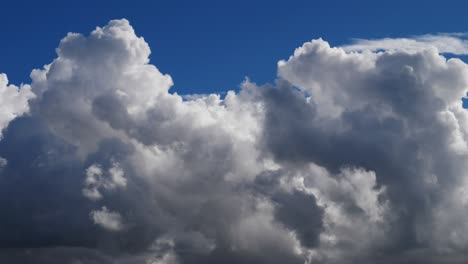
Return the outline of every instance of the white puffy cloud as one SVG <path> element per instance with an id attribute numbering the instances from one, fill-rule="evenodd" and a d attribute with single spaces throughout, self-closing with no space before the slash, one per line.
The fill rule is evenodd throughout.
<path id="1" fill-rule="evenodd" d="M 359 187 L 376 185 L 377 190 L 385 188 L 386 204 L 379 205 L 375 191 L 355 190 L 350 193 L 361 193 L 363 197 L 355 200 L 354 204 L 367 214 L 368 224 L 361 229 L 358 224 L 352 225 L 352 234 L 341 228 L 340 233 L 360 243 L 349 243 L 350 252 L 340 255 L 347 251 L 346 247 L 324 257 L 324 262 L 342 263 L 344 259 L 398 263 L 402 261 L 426 262 L 424 255 L 430 252 L 435 256 L 448 252 L 454 257 L 464 253 L 453 249 L 465 244 L 463 238 L 456 234 L 463 233 L 464 225 L 447 223 L 468 213 L 464 207 L 452 201 L 452 194 L 464 181 L 466 166 L 466 111 L 462 108 L 461 99 L 467 88 L 467 65 L 459 59 L 446 59 L 431 45 L 425 48 L 407 52 L 403 44 L 401 49 L 375 53 L 368 50 L 359 53 L 349 52 L 341 48 L 332 48 L 324 40 L 315 40 L 298 49 L 287 61 L 280 61 L 278 65 L 278 75 L 311 96 L 309 101 L 298 96 L 290 98 L 290 105 L 295 104 L 295 110 L 277 109 L 271 104 L 270 128 L 283 124 L 286 128 L 270 137 L 265 144 L 279 159 L 289 162 L 313 162 L 337 174 L 344 166 L 353 166 L 372 171 L 371 175 L 359 173 L 346 174 L 337 177 L 347 179 L 351 175 L 367 175 L 367 179 L 375 178 L 374 182 L 358 182 Z M 346 223 L 353 223 L 350 212 L 343 214 L 337 213 L 333 226 L 337 227 L 340 220 Z M 314 182 L 315 194 L 320 202 L 320 192 L 327 189 Z M 390 256 L 371 256 L 379 251 L 395 250 Z M 342 196 L 350 192 L 343 186 L 340 192 Z M 410 256 L 405 254 L 417 249 L 420 253 Z M 284 141 L 278 140 L 278 133 L 289 139 Z M 365 244 L 372 246 L 367 251 L 360 247 Z M 380 219 L 377 226 L 372 223 L 371 219 Z M 282 99 L 272 98 L 274 103 Z M 360 176 L 351 180 L 365 179 Z M 332 251 L 340 248 L 337 244 Z M 452 211 L 454 205 L 458 213 Z M 357 257 L 353 252 L 360 251 Z"/>
<path id="2" fill-rule="evenodd" d="M 17 117 L 22 115 L 28 112 L 29 110 L 28 100 L 34 98 L 34 94 L 33 94 L 29 85 L 23 85 L 20 87 L 13 85 L 8 85 L 8 79 L 6 74 L 0 74 L 0 138 L 2 130 L 6 128 L 9 122 Z"/>
<path id="3" fill-rule="evenodd" d="M 90 216 L 94 223 L 109 231 L 118 231 L 122 230 L 124 226 L 122 221 L 123 221 L 121 216 L 118 212 L 114 212 L 109 210 L 105 207 L 103 207 L 99 210 L 93 210 L 90 214 Z"/>
<path id="4" fill-rule="evenodd" d="M 86 169 L 86 178 L 84 183 L 85 187 L 82 191 L 84 196 L 92 200 L 98 200 L 102 198 L 101 190 L 111 191 L 117 188 L 125 188 L 127 184 L 127 180 L 124 176 L 124 172 L 118 163 L 113 162 L 111 167 L 108 169 L 107 173 L 104 173 L 101 167 L 97 164 L 93 164 Z"/>
<path id="5" fill-rule="evenodd" d="M 32 83 L 19 88 L 0 81 L 0 99 L 10 105 L 0 112 L 5 137 L 0 143 L 1 168 L 0 173 L 0 210 L 7 213 L 0 221 L 0 248 L 32 249 L 38 263 L 50 263 L 51 255 L 59 263 L 78 261 L 85 263 L 425 263 L 431 258 L 441 263 L 466 262 L 464 247 L 468 246 L 466 218 L 467 184 L 464 175 L 467 157 L 468 115 L 460 104 L 468 86 L 468 66 L 459 59 L 445 59 L 439 52 L 463 53 L 460 48 L 443 50 L 428 36 L 416 39 L 417 45 L 393 42 L 392 46 L 379 45 L 332 47 L 324 40 L 314 40 L 297 49 L 291 57 L 278 63 L 278 78 L 275 84 L 258 85 L 246 79 L 238 92 L 229 91 L 224 95 L 180 95 L 170 92 L 172 78 L 149 63 L 150 48 L 143 38 L 139 37 L 125 19 L 112 21 L 87 36 L 71 32 L 60 42 L 55 59 L 43 68 L 32 71 Z M 12 250 L 5 250 L 0 260 L 20 264 L 31 257 Z"/>

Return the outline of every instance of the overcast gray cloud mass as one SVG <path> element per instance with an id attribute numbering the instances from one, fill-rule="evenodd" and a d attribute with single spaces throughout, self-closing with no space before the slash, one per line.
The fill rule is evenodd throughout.
<path id="1" fill-rule="evenodd" d="M 278 75 L 275 84 L 258 85 L 248 79 L 243 82 L 239 92 L 228 91 L 224 97 L 216 95 L 181 96 L 169 90 L 174 81 L 149 62 L 150 48 L 143 38 L 137 36 L 127 20 L 114 20 L 86 35 L 70 33 L 60 42 L 55 60 L 31 73 L 32 83 L 19 87 L 8 84 L 6 75 L 0 75 L 0 207 L 0 263 L 68 263 L 72 264 L 111 263 L 177 264 L 226 263 L 344 263 L 466 263 L 468 259 L 468 179 L 465 175 L 468 158 L 468 115 L 460 100 L 468 89 L 468 67 L 461 59 L 444 59 L 436 42 L 428 36 L 415 39 L 425 45 L 396 44 L 406 48 L 363 46 L 332 47 L 324 40 L 314 40 L 297 49 L 289 59 L 278 62 Z"/>

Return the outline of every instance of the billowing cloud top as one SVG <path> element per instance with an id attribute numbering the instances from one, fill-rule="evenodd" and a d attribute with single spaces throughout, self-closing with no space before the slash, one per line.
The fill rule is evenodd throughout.
<path id="1" fill-rule="evenodd" d="M 42 69 L 32 70 L 32 84 L 19 87 L 8 85 L 6 75 L 0 75 L 0 128 L 3 136 L 0 142 L 0 263 L 194 263 L 429 263 L 466 263 L 468 242 L 468 180 L 465 175 L 468 158 L 468 115 L 460 100 L 468 88 L 468 66 L 459 59 L 447 59 L 440 55 L 436 45 L 425 45 L 409 50 L 391 48 L 374 52 L 372 48 L 334 48 L 322 40 L 314 40 L 297 49 L 289 59 L 278 63 L 278 78 L 274 85 L 258 85 L 246 79 L 238 93 L 230 91 L 223 99 L 218 95 L 183 97 L 169 91 L 173 80 L 148 62 L 150 50 L 143 38 L 137 36 L 127 20 L 114 20 L 86 36 L 70 32 L 59 44 L 56 59 Z"/>

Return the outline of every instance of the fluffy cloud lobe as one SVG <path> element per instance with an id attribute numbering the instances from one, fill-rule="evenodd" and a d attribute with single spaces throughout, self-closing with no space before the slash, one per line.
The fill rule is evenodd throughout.
<path id="1" fill-rule="evenodd" d="M 29 111 L 28 100 L 34 98 L 34 94 L 31 90 L 31 88 L 29 85 L 25 85 L 20 88 L 16 86 L 12 85 L 8 85 L 8 77 L 4 74 L 0 74 L 0 137 L 1 135 L 1 131 L 6 128 L 9 122 L 18 117 Z"/>
<path id="2" fill-rule="evenodd" d="M 8 85 L 6 75 L 0 75 L 0 128 L 3 132 L 0 148 L 0 248 L 0 261 L 9 263 L 369 263 L 465 263 L 468 243 L 468 226 L 464 220 L 468 215 L 468 182 L 464 174 L 468 156 L 468 116 L 460 101 L 468 87 L 468 66 L 459 59 L 447 59 L 440 55 L 436 45 L 427 44 L 407 49 L 385 48 L 377 53 L 371 48 L 330 47 L 324 40 L 314 40 L 297 49 L 289 59 L 278 62 L 278 75 L 275 84 L 258 85 L 248 80 L 244 81 L 239 92 L 229 91 L 226 95 L 182 96 L 170 92 L 172 78 L 149 63 L 150 50 L 143 38 L 137 36 L 127 20 L 114 20 L 86 36 L 70 32 L 59 44 L 56 58 L 42 69 L 32 70 L 32 84 L 19 87 Z"/>

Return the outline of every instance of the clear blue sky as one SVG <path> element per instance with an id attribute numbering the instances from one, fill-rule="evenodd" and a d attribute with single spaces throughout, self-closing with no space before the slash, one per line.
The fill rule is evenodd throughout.
<path id="1" fill-rule="evenodd" d="M 139 36 L 144 37 L 152 49 L 151 62 L 163 72 L 171 75 L 175 82 L 174 90 L 180 93 L 203 93 L 224 91 L 237 88 L 238 84 L 248 75 L 255 82 L 261 83 L 273 80 L 276 74 L 276 62 L 287 57 L 301 44 L 314 38 L 322 37 L 334 45 L 348 42 L 353 38 L 370 38 L 395 37 L 438 32 L 456 32 L 467 31 L 468 25 L 466 14 L 468 4 L 461 1 L 391 1 L 336 1 L 193 1 L 134 1 L 23 1 L 3 1 L 1 8 L 0 72 L 7 73 L 12 83 L 28 82 L 31 69 L 41 67 L 55 58 L 55 50 L 60 40 L 68 32 L 88 33 L 97 26 L 104 26 L 110 19 L 128 18 Z"/>

